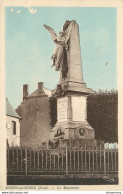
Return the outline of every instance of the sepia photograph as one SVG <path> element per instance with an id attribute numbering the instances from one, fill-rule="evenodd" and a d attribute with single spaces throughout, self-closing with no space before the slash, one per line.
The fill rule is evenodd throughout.
<path id="1" fill-rule="evenodd" d="M 61 185 L 69 189 L 68 185 L 70 186 L 74 185 L 75 189 L 79 186 L 86 185 L 111 185 L 117 186 L 119 183 L 119 142 L 118 109 L 117 52 L 117 25 L 118 18 L 117 11 L 117 7 L 105 6 L 98 7 L 86 6 L 50 6 L 32 5 L 28 4 L 21 6 L 11 4 L 4 7 L 5 70 L 5 78 L 6 134 L 6 185 L 30 185 L 45 185 Z"/>

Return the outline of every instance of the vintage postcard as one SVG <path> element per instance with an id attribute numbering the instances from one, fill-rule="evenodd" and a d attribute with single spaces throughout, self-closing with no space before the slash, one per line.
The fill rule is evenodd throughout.
<path id="1" fill-rule="evenodd" d="M 123 1 L 107 0 L 81 1 L 67 0 L 57 1 L 53 0 L 45 1 L 41 0 L 35 1 L 12 1 L 0 1 L 0 11 L 1 17 L 0 32 L 1 48 L 0 59 L 0 85 L 1 89 L 0 98 L 1 107 L 0 118 L 1 135 L 0 154 L 1 161 L 0 168 L 1 190 L 33 190 L 37 191 L 46 190 L 97 190 L 118 191 L 123 189 L 122 166 L 123 159 L 122 138 L 123 133 L 122 128 L 123 126 L 122 121 L 123 61 L 122 57 L 123 49 Z"/>

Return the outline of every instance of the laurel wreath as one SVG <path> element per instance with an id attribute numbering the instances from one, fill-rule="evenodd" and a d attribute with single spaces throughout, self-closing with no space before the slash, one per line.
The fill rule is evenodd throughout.
<path id="1" fill-rule="evenodd" d="M 85 130 L 82 128 L 81 129 L 80 127 L 79 132 L 82 137 L 85 133 Z"/>

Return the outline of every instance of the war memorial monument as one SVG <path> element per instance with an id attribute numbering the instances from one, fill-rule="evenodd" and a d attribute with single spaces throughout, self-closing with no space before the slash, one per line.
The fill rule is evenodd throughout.
<path id="1" fill-rule="evenodd" d="M 98 143 L 95 139 L 95 134 L 94 130 L 87 121 L 87 96 L 91 93 L 91 89 L 87 88 L 84 82 L 83 77 L 82 66 L 81 51 L 80 44 L 79 27 L 75 20 L 71 21 L 66 21 L 63 27 L 63 31 L 60 31 L 58 37 L 52 28 L 48 26 L 44 25 L 45 28 L 50 32 L 52 39 L 56 45 L 52 56 L 53 64 L 52 66 L 55 66 L 55 70 L 60 72 L 60 77 L 59 82 L 56 88 L 53 92 L 53 94 L 57 99 L 57 122 L 50 132 L 50 140 L 53 141 L 59 139 L 59 146 L 61 147 L 67 144 L 74 146 L 79 146 L 85 144 L 90 145 L 94 145 Z"/>

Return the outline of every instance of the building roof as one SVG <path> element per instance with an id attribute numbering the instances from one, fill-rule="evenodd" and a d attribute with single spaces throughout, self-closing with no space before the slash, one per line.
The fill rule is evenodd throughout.
<path id="1" fill-rule="evenodd" d="M 46 96 L 51 97 L 51 90 L 47 89 L 48 88 L 43 88 L 43 91 L 40 95 L 48 95 Z M 35 96 L 39 96 L 39 95 L 40 90 L 38 89 L 36 90 L 32 93 L 28 96 L 30 97 Z"/>
<path id="2" fill-rule="evenodd" d="M 6 99 L 6 115 L 18 118 L 21 118 L 12 107 L 8 101 L 8 99 Z"/>

